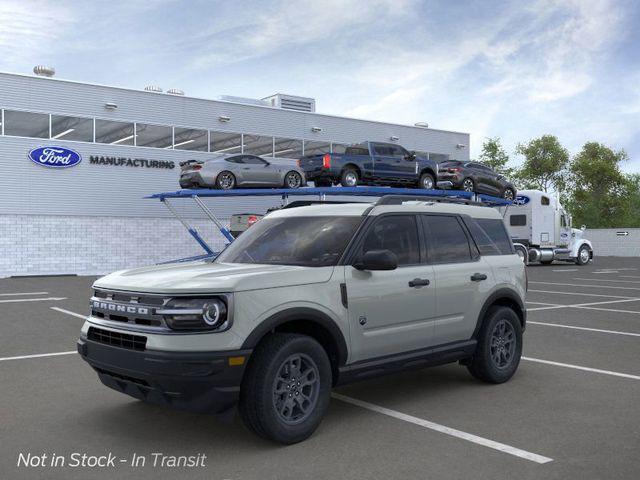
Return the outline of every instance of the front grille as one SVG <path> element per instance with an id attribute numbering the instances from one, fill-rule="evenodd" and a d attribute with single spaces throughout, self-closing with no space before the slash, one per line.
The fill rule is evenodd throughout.
<path id="1" fill-rule="evenodd" d="M 168 329 L 164 321 L 163 316 L 155 313 L 156 309 L 161 308 L 170 299 L 163 296 L 123 292 L 115 292 L 96 289 L 91 300 L 91 315 L 95 317 L 120 323 L 134 324 L 139 326 L 150 327 L 164 330 Z"/>
<path id="2" fill-rule="evenodd" d="M 141 351 L 145 350 L 147 338 L 142 336 L 126 334 L 98 328 L 94 327 L 90 327 L 88 331 L 88 339 L 99 343 L 122 348 Z"/>

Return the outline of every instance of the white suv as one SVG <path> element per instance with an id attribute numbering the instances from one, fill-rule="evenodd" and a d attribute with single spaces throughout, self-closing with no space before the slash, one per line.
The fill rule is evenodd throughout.
<path id="1" fill-rule="evenodd" d="M 237 405 L 247 426 L 261 436 L 285 443 L 299 442 L 313 433 L 328 408 L 332 386 L 395 371 L 459 361 L 475 377 L 491 383 L 503 383 L 515 373 L 520 359 L 525 321 L 526 268 L 514 251 L 498 211 L 487 207 L 425 201 L 409 201 L 389 196 L 373 204 L 318 205 L 283 209 L 269 214 L 232 243 L 213 261 L 196 261 L 115 272 L 95 282 L 90 314 L 82 329 L 77 349 L 105 385 L 142 400 L 201 412 L 222 413 Z"/>

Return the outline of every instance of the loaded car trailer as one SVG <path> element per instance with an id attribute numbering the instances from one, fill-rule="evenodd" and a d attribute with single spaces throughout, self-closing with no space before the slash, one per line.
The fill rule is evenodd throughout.
<path id="1" fill-rule="evenodd" d="M 327 202 L 324 198 L 328 196 L 364 197 L 380 197 L 393 196 L 399 201 L 425 201 L 462 203 L 492 207 L 507 207 L 513 203 L 501 198 L 470 192 L 461 191 L 379 187 L 328 187 L 312 188 L 308 187 L 295 190 L 285 189 L 246 189 L 230 190 L 188 189 L 154 194 L 144 198 L 160 200 L 168 209 L 183 225 L 205 252 L 203 255 L 174 260 L 166 263 L 196 260 L 206 258 L 214 258 L 218 254 L 204 239 L 197 230 L 182 217 L 173 205 L 173 201 L 179 199 L 192 199 L 207 218 L 213 222 L 221 234 L 228 242 L 232 242 L 235 238 L 231 231 L 225 227 L 203 200 L 203 198 L 222 198 L 256 196 L 270 196 L 281 197 L 282 204 L 280 208 L 289 208 L 303 204 Z M 300 200 L 289 203 L 290 197 L 308 197 L 317 197 L 317 200 Z M 331 203 L 348 203 L 347 199 L 335 201 Z"/>

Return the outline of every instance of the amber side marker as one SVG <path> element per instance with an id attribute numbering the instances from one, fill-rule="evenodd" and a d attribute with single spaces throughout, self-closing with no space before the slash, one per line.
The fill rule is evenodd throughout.
<path id="1" fill-rule="evenodd" d="M 243 356 L 240 356 L 236 357 L 230 357 L 228 358 L 228 362 L 229 366 L 240 366 L 244 364 L 245 362 L 245 357 Z"/>

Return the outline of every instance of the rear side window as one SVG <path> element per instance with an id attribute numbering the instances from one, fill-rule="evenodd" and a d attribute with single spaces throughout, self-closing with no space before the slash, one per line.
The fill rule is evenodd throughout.
<path id="1" fill-rule="evenodd" d="M 416 221 L 414 215 L 394 215 L 379 218 L 371 228 L 367 232 L 363 242 L 362 254 L 372 250 L 386 249 L 391 251 L 397 255 L 399 265 L 407 265 L 418 264 L 420 261 L 420 251 Z"/>
<path id="2" fill-rule="evenodd" d="M 472 260 L 470 247 L 467 236 L 458 218 L 453 216 L 431 216 L 423 215 L 422 220 L 425 227 L 430 263 L 457 263 L 468 262 Z"/>
<path id="3" fill-rule="evenodd" d="M 233 156 L 235 157 L 230 157 L 226 158 L 226 161 L 232 163 L 244 163 L 243 156 Z"/>
<path id="4" fill-rule="evenodd" d="M 467 224 L 481 255 L 507 255 L 513 253 L 513 247 L 502 220 L 498 219 L 470 219 Z"/>
<path id="5" fill-rule="evenodd" d="M 365 147 L 348 147 L 346 150 L 346 155 L 356 156 L 357 155 L 361 155 L 368 156 L 369 152 L 367 148 Z"/>
<path id="6" fill-rule="evenodd" d="M 511 215 L 510 218 L 510 226 L 526 226 L 526 215 Z"/>

